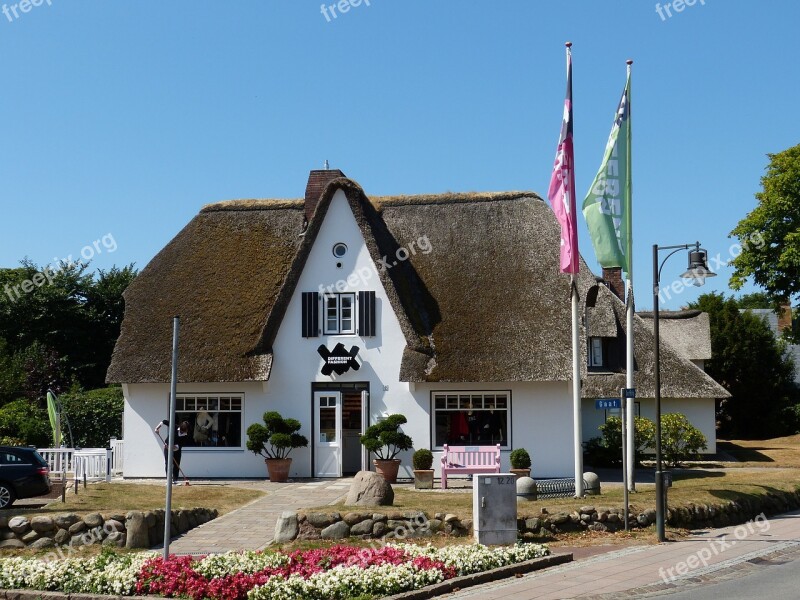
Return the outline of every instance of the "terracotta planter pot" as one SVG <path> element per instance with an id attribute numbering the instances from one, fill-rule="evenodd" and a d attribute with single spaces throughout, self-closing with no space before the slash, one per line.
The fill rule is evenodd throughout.
<path id="1" fill-rule="evenodd" d="M 522 477 L 530 477 L 531 470 L 530 468 L 520 469 L 515 469 L 513 468 L 509 471 L 514 474 L 516 477 L 518 479 Z"/>
<path id="2" fill-rule="evenodd" d="M 290 458 L 286 458 L 284 459 L 266 459 L 265 462 L 266 463 L 270 481 L 275 482 L 285 482 L 288 480 L 290 467 L 292 459 Z"/>
<path id="3" fill-rule="evenodd" d="M 415 489 L 433 489 L 434 470 L 414 470 L 415 484 Z"/>
<path id="4" fill-rule="evenodd" d="M 376 459 L 373 461 L 377 473 L 381 475 L 388 483 L 396 483 L 399 467 L 401 462 L 399 459 L 385 460 L 380 460 Z"/>

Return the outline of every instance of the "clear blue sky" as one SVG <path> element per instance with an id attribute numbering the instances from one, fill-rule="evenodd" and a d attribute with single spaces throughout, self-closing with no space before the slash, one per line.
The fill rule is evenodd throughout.
<path id="1" fill-rule="evenodd" d="M 208 202 L 243 197 L 301 197 L 309 169 L 320 168 L 326 158 L 374 195 L 456 191 L 530 189 L 546 193 L 560 128 L 565 82 L 564 41 L 573 41 L 577 184 L 582 196 L 596 173 L 624 82 L 626 58 L 633 58 L 634 277 L 640 309 L 651 306 L 651 245 L 701 241 L 711 254 L 730 252 L 729 231 L 753 207 L 768 154 L 800 143 L 800 50 L 796 40 L 800 6 L 796 0 L 704 0 L 662 19 L 651 0 L 466 2 L 462 0 L 371 0 L 328 22 L 318 0 L 154 1 L 45 0 L 25 13 L 9 9 L 20 0 L 5 0 L 10 17 L 0 13 L 0 196 L 3 208 L 0 267 L 13 267 L 26 255 L 41 265 L 74 254 L 109 233 L 117 244 L 116 252 L 94 252 L 93 269 L 134 262 L 140 269 Z M 671 258 L 663 274 L 667 283 L 685 270 L 684 256 Z M 579 231 L 582 255 L 597 268 L 585 226 Z M 725 268 L 703 291 L 726 289 L 730 270 Z M 693 290 L 665 303 L 672 309 L 697 296 Z"/>

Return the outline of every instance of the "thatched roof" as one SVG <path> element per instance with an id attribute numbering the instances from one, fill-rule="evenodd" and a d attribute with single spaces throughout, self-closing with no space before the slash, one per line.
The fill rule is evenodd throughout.
<path id="1" fill-rule="evenodd" d="M 433 250 L 428 253 L 418 252 L 390 269 L 378 271 L 406 340 L 399 379 L 412 382 L 563 381 L 571 380 L 571 341 L 569 277 L 559 272 L 559 229 L 552 210 L 532 192 L 468 193 L 367 198 L 362 189 L 350 179 L 337 178 L 326 186 L 304 233 L 304 201 L 240 200 L 208 205 L 147 266 L 126 292 L 126 314 L 107 380 L 131 383 L 169 380 L 170 315 L 182 315 L 180 380 L 198 382 L 268 380 L 272 361 L 272 343 L 334 194 L 343 190 L 374 262 L 425 236 Z M 591 335 L 621 335 L 620 304 L 582 262 L 577 284 L 581 300 L 592 297 Z M 687 375 L 673 391 L 679 396 L 693 396 L 698 389 L 718 391 L 702 372 L 676 354 L 673 359 Z M 591 389 L 607 388 L 601 375 L 591 375 Z M 641 346 L 642 358 L 637 350 L 637 362 L 647 366 L 647 346 Z M 585 329 L 582 325 L 581 356 L 585 356 Z"/>
<path id="2" fill-rule="evenodd" d="M 683 310 L 679 311 L 659 311 L 659 328 L 660 336 L 676 349 L 685 357 L 691 360 L 709 360 L 712 356 L 709 315 L 699 310 Z M 637 314 L 647 321 L 652 329 L 653 312 L 641 312 Z"/>
<path id="3" fill-rule="evenodd" d="M 731 395 L 720 385 L 682 354 L 679 347 L 675 347 L 662 334 L 660 346 L 661 376 L 661 395 L 665 398 L 726 398 Z M 655 394 L 655 366 L 654 337 L 652 327 L 652 319 L 644 319 L 637 313 L 634 317 L 635 388 L 638 398 L 653 398 Z M 619 396 L 619 388 L 626 387 L 626 378 L 624 370 L 614 373 L 592 373 L 585 379 L 581 395 L 587 398 Z M 613 298 L 613 307 L 621 334 L 618 341 L 620 346 L 624 347 L 627 330 L 625 316 L 625 304 L 604 287 L 600 294 L 607 294 Z"/>

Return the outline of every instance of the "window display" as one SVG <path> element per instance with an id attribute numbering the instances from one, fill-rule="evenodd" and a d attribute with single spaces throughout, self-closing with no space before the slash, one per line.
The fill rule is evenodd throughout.
<path id="1" fill-rule="evenodd" d="M 179 394 L 176 399 L 176 415 L 178 422 L 186 420 L 190 423 L 191 441 L 187 446 L 212 448 L 217 447 L 232 447 L 237 448 L 242 446 L 242 417 L 243 395 L 211 395 Z"/>
<path id="2" fill-rule="evenodd" d="M 440 448 L 445 444 L 456 445 L 465 445 L 469 444 L 480 445 L 500 444 L 505 448 L 509 447 L 508 430 L 510 403 L 510 392 L 460 392 L 456 393 L 433 393 L 433 407 L 435 428 L 434 437 L 435 447 Z"/>

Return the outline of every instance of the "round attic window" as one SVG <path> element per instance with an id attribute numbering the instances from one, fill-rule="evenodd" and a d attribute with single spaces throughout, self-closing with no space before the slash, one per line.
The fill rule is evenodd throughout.
<path id="1" fill-rule="evenodd" d="M 333 247 L 332 251 L 334 256 L 337 258 L 341 258 L 347 253 L 347 248 L 346 244 L 342 243 L 336 243 Z"/>

